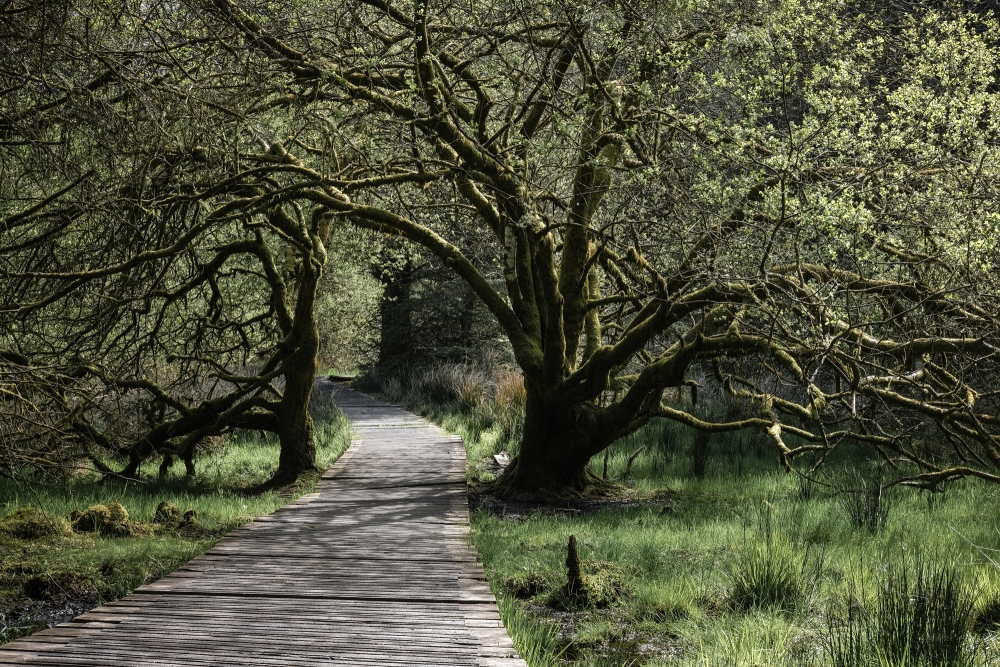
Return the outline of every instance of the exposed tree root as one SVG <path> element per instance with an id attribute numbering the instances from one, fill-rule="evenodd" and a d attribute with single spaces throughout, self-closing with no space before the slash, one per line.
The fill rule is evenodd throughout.
<path id="1" fill-rule="evenodd" d="M 496 497 L 504 500 L 520 502 L 533 502 L 557 505 L 591 499 L 620 495 L 624 487 L 612 481 L 603 479 L 588 468 L 584 468 L 581 475 L 571 484 L 559 479 L 534 475 L 530 476 L 520 474 L 517 468 L 519 459 L 515 458 L 504 473 L 497 479 L 477 487 L 476 492 Z"/>

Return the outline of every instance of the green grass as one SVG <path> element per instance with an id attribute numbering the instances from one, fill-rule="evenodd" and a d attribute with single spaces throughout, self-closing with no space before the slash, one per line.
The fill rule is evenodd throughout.
<path id="1" fill-rule="evenodd" d="M 530 667 L 546 665 L 620 665 L 825 667 L 835 664 L 835 639 L 850 632 L 850 609 L 862 590 L 867 601 L 878 601 L 888 571 L 905 572 L 919 553 L 923 567 L 955 574 L 971 603 L 965 646 L 968 666 L 1000 665 L 1000 569 L 984 557 L 1000 546 L 1000 487 L 973 479 L 954 482 L 940 495 L 901 488 L 880 498 L 870 490 L 882 474 L 862 449 L 843 444 L 812 483 L 782 469 L 773 446 L 759 434 L 741 433 L 713 437 L 704 461 L 704 446 L 687 427 L 658 419 L 590 461 L 591 470 L 621 484 L 623 501 L 594 511 L 545 512 L 515 509 L 504 517 L 480 510 L 472 515 L 472 536 L 517 647 L 523 649 Z M 470 481 L 490 481 L 487 458 L 502 449 L 517 450 L 490 415 L 497 411 L 489 405 L 434 404 L 416 391 L 393 397 L 466 438 Z M 576 536 L 588 587 L 601 591 L 598 605 L 570 612 L 558 610 L 558 592 L 566 581 L 566 546 L 570 534 Z M 878 667 L 912 667 L 929 663 L 907 657 L 882 660 Z M 895 622 L 912 624 L 912 610 L 901 604 Z M 627 472 L 629 458 L 645 444 Z"/>
<path id="2" fill-rule="evenodd" d="M 622 480 L 640 501 L 629 507 L 610 507 L 590 513 L 535 513 L 513 519 L 478 511 L 472 518 L 473 537 L 494 592 L 514 598 L 545 622 L 561 624 L 573 647 L 566 663 L 584 665 L 600 659 L 612 664 L 659 665 L 830 665 L 828 638 L 842 625 L 835 608 L 862 590 L 874 595 L 879 590 L 879 572 L 906 566 L 917 553 L 930 565 L 956 573 L 974 603 L 969 619 L 998 600 L 1000 573 L 971 542 L 988 549 L 1000 547 L 1000 487 L 975 480 L 956 482 L 929 504 L 927 494 L 904 490 L 895 493 L 889 515 L 880 531 L 856 525 L 840 497 L 827 488 L 804 490 L 797 477 L 782 470 L 770 449 L 758 450 L 753 442 L 737 437 L 715 442 L 705 479 L 696 478 L 689 455 L 693 437 L 682 427 L 659 421 L 611 447 L 608 463 L 609 479 L 622 475 L 629 457 L 644 441 L 651 445 L 632 465 L 631 478 Z M 565 545 L 570 534 L 576 535 L 586 578 L 605 587 L 610 577 L 618 593 L 606 609 L 584 610 L 570 616 L 548 612 L 549 597 L 565 582 Z M 968 664 L 985 664 L 1000 651 L 994 628 L 967 638 L 981 649 Z M 830 462 L 830 474 L 851 467 L 862 452 L 846 450 Z M 604 457 L 594 457 L 591 468 L 600 472 Z M 885 663 L 885 667 L 903 667 L 905 660 Z"/>
<path id="3" fill-rule="evenodd" d="M 175 503 L 182 511 L 195 510 L 199 527 L 195 529 L 159 529 L 153 537 L 112 538 L 90 533 L 25 541 L 0 533 L 0 643 L 39 628 L 38 622 L 15 622 L 18 613 L 69 600 L 109 601 L 122 597 L 135 588 L 159 578 L 212 547 L 222 535 L 260 515 L 270 513 L 314 487 L 318 475 L 291 488 L 253 495 L 243 491 L 266 481 L 277 467 L 278 447 L 274 439 L 244 435 L 234 436 L 195 457 L 197 476 L 185 478 L 183 464 L 176 464 L 165 479 L 156 478 L 158 460 L 143 468 L 141 483 L 101 483 L 97 473 L 82 471 L 71 480 L 60 484 L 0 479 L 0 524 L 8 513 L 24 507 L 38 507 L 55 516 L 68 518 L 71 512 L 92 505 L 118 501 L 128 509 L 130 522 L 152 523 L 157 505 L 164 500 Z M 320 469 L 330 466 L 351 444 L 346 419 L 332 411 L 317 418 L 317 456 Z"/>

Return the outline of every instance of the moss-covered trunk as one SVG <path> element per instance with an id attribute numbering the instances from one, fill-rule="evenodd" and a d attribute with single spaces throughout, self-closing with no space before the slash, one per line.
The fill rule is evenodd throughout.
<path id="1" fill-rule="evenodd" d="M 314 308 L 318 289 L 327 253 L 323 245 L 328 233 L 328 223 L 319 215 L 311 236 L 312 252 L 304 256 L 295 269 L 300 273 L 292 326 L 283 344 L 288 346 L 291 352 L 282 365 L 285 385 L 277 412 L 278 424 L 277 433 L 280 445 L 279 464 L 272 480 L 278 482 L 290 480 L 316 467 L 316 451 L 314 437 L 314 425 L 309 410 L 310 402 L 318 369 L 318 358 L 320 339 Z"/>
<path id="2" fill-rule="evenodd" d="M 509 495 L 549 498 L 580 494 L 592 479 L 586 467 L 590 458 L 606 446 L 608 439 L 596 422 L 594 407 L 589 403 L 572 404 L 561 399 L 551 389 L 530 381 L 526 383 L 527 396 L 523 436 L 519 453 L 498 483 L 500 492 Z"/>
<path id="3" fill-rule="evenodd" d="M 285 364 L 285 388 L 278 412 L 278 434 L 280 446 L 279 465 L 274 477 L 275 481 L 293 479 L 302 473 L 316 468 L 316 454 L 313 423 L 309 410 L 314 381 L 317 372 L 318 332 L 314 322 L 311 334 L 301 341 L 299 347 Z"/>

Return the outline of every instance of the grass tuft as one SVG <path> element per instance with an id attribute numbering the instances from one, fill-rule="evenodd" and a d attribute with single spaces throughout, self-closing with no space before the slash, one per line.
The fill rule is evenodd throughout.
<path id="1" fill-rule="evenodd" d="M 887 524 L 894 496 L 893 491 L 885 488 L 882 471 L 878 467 L 865 470 L 852 466 L 840 472 L 838 481 L 840 488 L 838 498 L 840 505 L 852 527 L 872 533 L 880 532 Z"/>
<path id="2" fill-rule="evenodd" d="M 802 601 L 803 589 L 800 579 L 800 572 L 795 561 L 793 550 L 782 541 L 754 540 L 737 549 L 734 563 L 729 572 L 730 582 L 729 599 L 733 607 L 744 612 L 773 608 L 792 612 Z"/>
<path id="3" fill-rule="evenodd" d="M 918 560 L 912 565 L 889 561 L 872 600 L 865 601 L 857 591 L 848 601 L 839 623 L 835 615 L 831 615 L 826 650 L 831 667 L 973 667 L 980 664 L 979 648 L 969 637 L 975 618 L 974 598 L 957 570 L 947 565 L 934 565 Z"/>

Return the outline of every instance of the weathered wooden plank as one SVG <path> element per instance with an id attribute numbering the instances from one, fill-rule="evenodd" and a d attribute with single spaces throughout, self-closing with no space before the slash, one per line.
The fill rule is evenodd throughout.
<path id="1" fill-rule="evenodd" d="M 502 624 L 494 599 L 470 544 L 464 448 L 460 439 L 399 408 L 346 389 L 336 396 L 358 439 L 324 475 L 316 491 L 231 533 L 210 550 L 161 580 L 142 587 L 124 599 L 98 608 L 54 628 L 0 647 L 0 665 L 46 665 L 127 667 L 247 665 L 253 667 L 324 665 L 375 667 L 434 666 L 525 667 Z"/>

